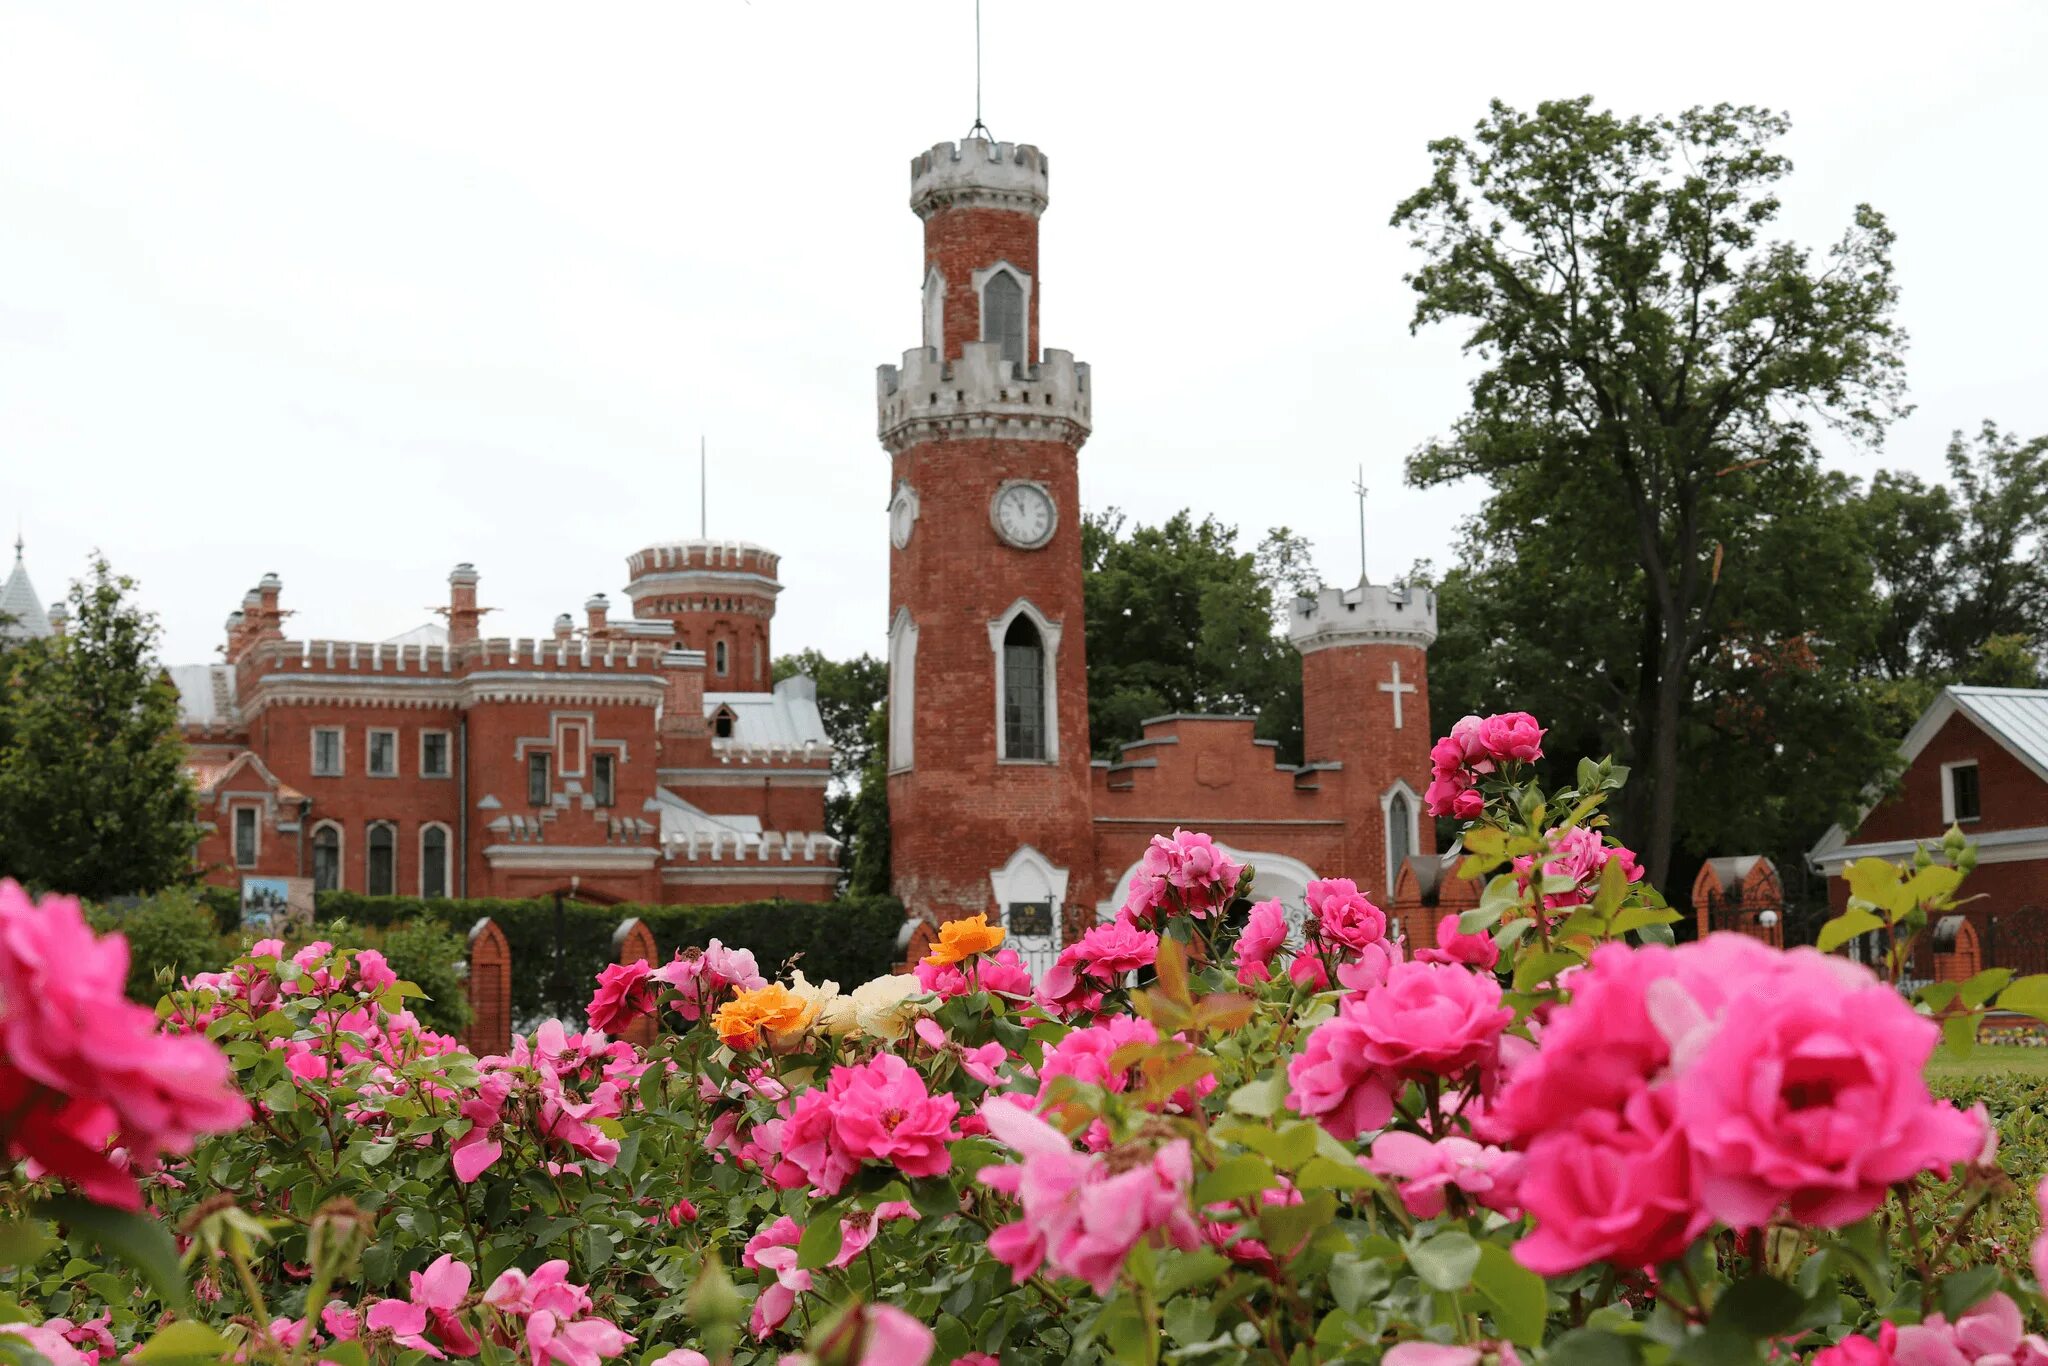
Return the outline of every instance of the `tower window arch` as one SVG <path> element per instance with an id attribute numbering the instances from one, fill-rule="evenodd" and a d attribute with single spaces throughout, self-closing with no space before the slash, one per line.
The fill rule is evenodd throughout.
<path id="1" fill-rule="evenodd" d="M 981 341 L 1000 343 L 1004 361 L 1021 364 L 1027 361 L 1030 280 L 1004 261 L 976 274 L 975 279 L 980 299 Z"/>
<path id="2" fill-rule="evenodd" d="M 339 890 L 341 884 L 342 858 L 342 833 L 339 826 L 331 822 L 324 822 L 314 829 L 312 845 L 312 872 L 315 892 Z"/>
<path id="3" fill-rule="evenodd" d="M 1004 636 L 1002 675 L 1004 743 L 1004 757 L 1016 760 L 1044 760 L 1047 756 L 1046 727 L 1045 649 L 1043 639 L 1029 618 L 1021 614 L 1012 620 Z"/>
<path id="4" fill-rule="evenodd" d="M 914 759 L 915 677 L 918 629 L 907 608 L 899 608 L 890 630 L 888 665 L 887 726 L 888 771 L 895 772 L 911 769 Z"/>
<path id="5" fill-rule="evenodd" d="M 396 827 L 385 821 L 370 825 L 367 836 L 366 892 L 374 896 L 391 896 L 397 893 Z"/>
<path id="6" fill-rule="evenodd" d="M 422 827 L 420 834 L 420 857 L 419 880 L 420 896 L 428 898 L 440 898 L 449 895 L 449 831 L 445 825 L 434 823 Z"/>
<path id="7" fill-rule="evenodd" d="M 929 269 L 925 282 L 923 295 L 924 345 L 936 351 L 944 359 L 944 320 L 945 280 L 935 265 Z"/>
<path id="8" fill-rule="evenodd" d="M 715 662 L 715 673 L 722 676 L 728 673 L 728 642 L 721 639 L 715 642 L 714 652 Z"/>
<path id="9" fill-rule="evenodd" d="M 1397 780 L 1381 797 L 1383 815 L 1386 858 L 1385 874 L 1387 890 L 1390 896 L 1395 888 L 1401 868 L 1408 859 L 1419 852 L 1419 799 L 1404 781 Z"/>

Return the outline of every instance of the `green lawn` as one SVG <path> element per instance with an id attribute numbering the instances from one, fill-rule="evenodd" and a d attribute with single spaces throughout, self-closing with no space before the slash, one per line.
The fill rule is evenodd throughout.
<path id="1" fill-rule="evenodd" d="M 2007 1045 L 1980 1045 L 1964 1058 L 1957 1058 L 1944 1049 L 1937 1050 L 1927 1069 L 1929 1077 L 1959 1077 L 2000 1075 L 2023 1076 L 2048 1076 L 2048 1048 L 2036 1048 Z"/>

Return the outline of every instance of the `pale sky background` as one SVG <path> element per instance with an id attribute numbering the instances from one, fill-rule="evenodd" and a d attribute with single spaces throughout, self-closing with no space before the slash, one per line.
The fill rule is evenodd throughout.
<path id="1" fill-rule="evenodd" d="M 619 594 L 628 552 L 698 530 L 697 437 L 709 436 L 712 534 L 764 542 L 785 556 L 776 648 L 882 652 L 885 618 L 887 461 L 874 439 L 873 367 L 919 341 L 920 226 L 906 208 L 909 157 L 973 121 L 972 0 L 693 0 L 651 5 L 0 3 L 0 520 L 23 527 L 40 595 L 57 599 L 95 544 L 142 583 L 174 663 L 214 659 L 224 617 L 265 570 L 281 573 L 294 636 L 379 639 L 426 621 L 456 560 L 478 563 L 491 634 L 540 635 L 594 590 Z M 1520 105 L 1583 92 L 1624 113 L 1733 100 L 1792 113 L 1785 233 L 1819 249 L 1867 199 L 1896 227 L 1914 414 L 1879 455 L 1838 453 L 1859 474 L 1894 464 L 1937 476 L 1948 431 L 1991 417 L 2030 436 L 2048 429 L 2048 274 L 2037 259 L 2048 209 L 2048 4 L 1240 4 L 985 0 L 987 122 L 1051 156 L 1053 204 L 1044 221 L 1042 339 L 1094 364 L 1097 432 L 1081 456 L 1084 501 L 1155 521 L 1185 505 L 1235 521 L 1249 543 L 1280 522 L 1309 534 L 1331 581 L 1357 579 L 1354 469 L 1366 465 L 1375 576 L 1449 549 L 1479 490 L 1402 488 L 1402 457 L 1460 413 L 1470 372 L 1453 331 L 1408 335 L 1410 252 L 1389 213 L 1425 177 L 1427 140 L 1469 130 L 1494 95 Z"/>

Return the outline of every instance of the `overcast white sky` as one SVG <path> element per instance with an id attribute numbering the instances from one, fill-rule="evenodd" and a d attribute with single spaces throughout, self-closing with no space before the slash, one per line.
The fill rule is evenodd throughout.
<path id="1" fill-rule="evenodd" d="M 880 652 L 885 629 L 887 460 L 874 441 L 873 368 L 918 341 L 919 225 L 906 208 L 908 158 L 973 120 L 972 0 L 693 0 L 651 5 L 0 3 L 0 519 L 21 523 L 41 596 L 57 599 L 95 544 L 142 583 L 175 663 L 212 659 L 224 617 L 265 570 L 282 574 L 294 635 L 378 639 L 423 622 L 455 560 L 478 563 L 493 634 L 540 634 L 593 591 L 617 592 L 634 548 L 698 529 L 697 434 L 711 442 L 711 533 L 765 542 L 785 556 L 776 647 Z M 2038 258 L 2048 206 L 2048 4 L 1409 5 L 985 0 L 987 120 L 1000 138 L 1038 143 L 1052 157 L 1052 206 L 1044 221 L 1042 339 L 1095 365 L 1097 434 L 1083 452 L 1083 498 L 1154 521 L 1183 506 L 1227 516 L 1251 539 L 1279 522 L 1308 533 L 1332 582 L 1357 578 L 1354 469 L 1366 465 L 1376 577 L 1448 550 L 1477 489 L 1417 493 L 1399 484 L 1403 455 L 1460 413 L 1469 371 L 1452 332 L 1408 336 L 1407 247 L 1388 215 L 1425 176 L 1427 139 L 1468 130 L 1494 95 L 1519 104 L 1584 92 L 1629 113 L 1723 100 L 1768 103 L 1794 116 L 1786 231 L 1818 248 L 1868 199 L 1897 229 L 1915 413 L 1879 456 L 1841 455 L 1861 474 L 1890 463 L 1937 474 L 1947 432 L 1989 416 L 2031 435 L 2048 429 L 2048 274 Z"/>

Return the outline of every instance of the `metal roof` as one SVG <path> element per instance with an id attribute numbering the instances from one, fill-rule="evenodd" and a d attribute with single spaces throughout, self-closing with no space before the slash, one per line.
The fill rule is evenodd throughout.
<path id="1" fill-rule="evenodd" d="M 187 725 L 209 725 L 217 723 L 232 723 L 235 719 L 235 671 L 225 663 L 170 666 L 168 672 L 179 694 L 181 720 Z"/>
<path id="2" fill-rule="evenodd" d="M 17 537 L 15 563 L 4 585 L 0 585 L 0 636 L 20 638 L 39 638 L 53 635 L 53 628 L 26 570 L 23 560 L 23 542 Z"/>
<path id="3" fill-rule="evenodd" d="M 704 715 L 713 716 L 722 707 L 730 709 L 734 718 L 732 739 L 749 746 L 789 746 L 799 748 L 808 743 L 822 746 L 829 742 L 817 704 L 815 682 L 805 675 L 796 675 L 775 685 L 773 692 L 707 692 L 703 699 Z"/>
<path id="4" fill-rule="evenodd" d="M 2048 782 L 2048 689 L 2009 689 L 1980 687 L 1952 686 L 1944 690 L 1967 715 Z"/>

